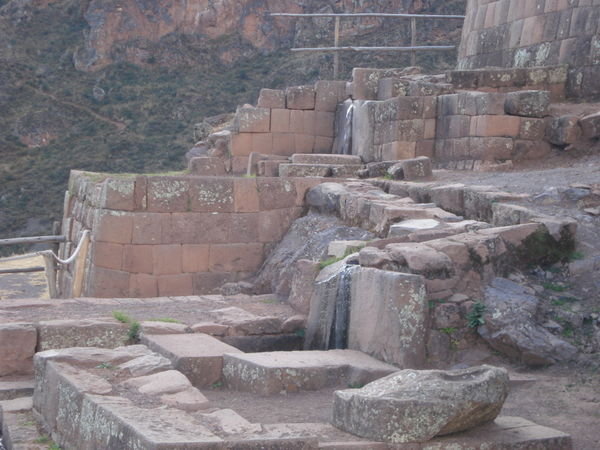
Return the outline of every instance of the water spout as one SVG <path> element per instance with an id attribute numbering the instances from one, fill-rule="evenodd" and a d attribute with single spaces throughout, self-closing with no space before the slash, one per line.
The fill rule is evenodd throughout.
<path id="1" fill-rule="evenodd" d="M 348 336 L 348 328 L 350 315 L 351 299 L 351 286 L 352 272 L 359 266 L 346 264 L 338 276 L 337 292 L 335 305 L 334 316 L 332 323 L 332 327 L 329 338 L 328 349 L 343 349 L 347 348 Z"/>

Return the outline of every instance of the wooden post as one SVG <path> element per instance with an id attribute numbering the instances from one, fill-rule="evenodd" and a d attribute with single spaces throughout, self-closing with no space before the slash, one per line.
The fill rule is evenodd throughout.
<path id="1" fill-rule="evenodd" d="M 75 298 L 81 296 L 83 289 L 83 284 L 85 272 L 85 268 L 88 251 L 89 243 L 90 239 L 88 234 L 81 244 L 81 249 L 76 261 L 75 262 L 75 266 L 73 280 L 72 296 Z"/>
<path id="2" fill-rule="evenodd" d="M 416 18 L 412 16 L 411 21 L 411 47 L 416 47 L 417 43 L 417 33 Z M 411 66 L 416 66 L 416 51 L 411 52 Z"/>
<path id="3" fill-rule="evenodd" d="M 336 15 L 335 19 L 334 40 L 334 47 L 339 47 L 340 27 L 340 17 Z M 333 79 L 337 81 L 339 74 L 339 68 L 340 56 L 339 51 L 335 51 L 334 56 Z"/>
<path id="4" fill-rule="evenodd" d="M 54 258 L 51 252 L 43 252 L 42 256 L 44 260 L 45 270 L 45 274 L 49 290 L 49 295 L 52 300 L 58 298 L 57 289 L 57 284 L 56 267 Z"/>

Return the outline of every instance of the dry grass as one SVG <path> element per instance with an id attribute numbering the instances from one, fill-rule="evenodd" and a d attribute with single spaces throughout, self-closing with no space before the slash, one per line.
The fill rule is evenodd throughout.
<path id="1" fill-rule="evenodd" d="M 33 273 L 28 273 L 4 275 L 0 275 L 0 299 L 23 298 L 23 292 L 27 286 L 34 288 L 36 291 L 43 290 L 36 297 L 47 299 L 49 298 L 49 293 L 47 283 L 44 272 L 37 272 Z M 29 258 L 13 261 L 7 260 L 8 258 L 0 258 L 0 269 L 41 267 L 44 267 L 43 257 L 31 254 Z"/>

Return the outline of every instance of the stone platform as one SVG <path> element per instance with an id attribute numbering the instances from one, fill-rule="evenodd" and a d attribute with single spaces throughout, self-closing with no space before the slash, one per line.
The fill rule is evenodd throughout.
<path id="1" fill-rule="evenodd" d="M 361 386 L 376 379 L 397 371 L 396 367 L 381 362 L 361 352 L 350 350 L 331 350 L 327 351 L 273 352 L 246 354 L 224 354 L 223 376 L 227 387 L 236 390 L 252 392 L 263 395 L 270 395 L 283 392 L 297 392 L 303 390 L 316 390 L 327 387 L 338 386 Z"/>

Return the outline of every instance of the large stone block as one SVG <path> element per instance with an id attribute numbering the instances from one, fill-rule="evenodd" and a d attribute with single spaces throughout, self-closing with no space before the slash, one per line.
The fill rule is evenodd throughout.
<path id="1" fill-rule="evenodd" d="M 154 351 L 169 359 L 175 368 L 187 376 L 195 387 L 208 387 L 220 380 L 222 375 L 223 355 L 241 353 L 239 350 L 208 335 L 197 333 L 193 334 L 155 335 L 144 335 L 141 341 Z"/>
<path id="2" fill-rule="evenodd" d="M 508 93 L 506 97 L 505 106 L 505 110 L 507 114 L 518 116 L 542 118 L 548 115 L 548 108 L 550 104 L 550 93 L 546 91 L 528 90 L 530 91 L 521 91 Z"/>
<path id="3" fill-rule="evenodd" d="M 315 85 L 316 97 L 315 110 L 320 111 L 335 112 L 338 104 L 344 101 L 346 97 L 346 81 L 318 81 Z"/>
<path id="4" fill-rule="evenodd" d="M 564 115 L 564 116 L 552 118 L 547 124 L 546 135 L 547 140 L 553 144 L 560 146 L 565 146 L 576 142 L 582 137 L 582 130 L 579 121 L 579 117 L 574 115 Z"/>
<path id="5" fill-rule="evenodd" d="M 200 176 L 220 176 L 225 175 L 225 166 L 223 161 L 221 158 L 204 156 L 205 157 L 198 157 L 192 158 L 189 162 L 188 167 L 190 174 Z"/>
<path id="6" fill-rule="evenodd" d="M 588 115 L 584 117 L 580 120 L 583 136 L 588 139 L 600 138 L 600 112 L 594 114 Z"/>
<path id="7" fill-rule="evenodd" d="M 332 350 L 328 351 L 273 352 L 242 354 L 224 354 L 224 361 L 223 372 L 225 382 L 228 387 L 239 391 L 252 392 L 262 395 L 270 395 L 283 392 L 294 392 L 312 390 L 317 390 L 327 387 L 362 384 L 394 372 L 397 368 L 388 364 L 383 363 L 360 352 L 349 350 Z"/>
<path id="8" fill-rule="evenodd" d="M 43 321 L 38 324 L 38 332 L 39 338 L 38 347 L 38 351 L 43 351 L 53 349 L 62 349 L 72 347 L 88 347 L 115 348 L 124 345 L 128 339 L 128 332 L 129 326 L 114 320 L 102 319 L 82 319 L 78 320 L 61 320 Z"/>
<path id="9" fill-rule="evenodd" d="M 155 177 L 148 177 L 148 212 L 163 212 L 167 213 L 178 212 L 184 212 L 189 210 L 189 201 L 190 179 L 186 177 L 176 177 L 159 176 Z"/>
<path id="10" fill-rule="evenodd" d="M 202 212 L 234 212 L 234 180 L 230 178 L 215 178 L 199 177 L 197 178 L 191 178 L 189 184 L 189 203 L 185 211 Z"/>
<path id="11" fill-rule="evenodd" d="M 25 323 L 6 323 L 0 325 L 0 376 L 25 375 L 33 373 L 33 356 L 36 350 L 37 338 L 37 330 L 33 324 Z"/>
<path id="12" fill-rule="evenodd" d="M 373 382 L 361 389 L 335 391 L 334 400 L 333 425 L 343 430 L 362 437 L 394 443 L 417 442 L 426 442 L 435 436 L 449 434 L 470 429 L 474 427 L 494 420 L 500 412 L 509 390 L 509 377 L 505 369 L 488 366 L 479 366 L 474 368 L 452 371 L 426 371 L 404 370 Z"/>
<path id="13" fill-rule="evenodd" d="M 212 245 L 210 251 L 210 260 L 209 267 L 211 272 L 256 272 L 260 267 L 264 259 L 264 251 L 263 244 L 259 243 L 250 243 L 246 244 Z"/>
<path id="14" fill-rule="evenodd" d="M 267 108 L 242 107 L 237 110 L 235 120 L 236 128 L 239 133 L 249 133 L 270 132 L 271 110 Z"/>
<path id="15" fill-rule="evenodd" d="M 286 90 L 286 108 L 294 110 L 310 110 L 315 109 L 315 104 L 316 92 L 314 86 L 298 86 L 294 87 L 288 87 Z"/>
<path id="16" fill-rule="evenodd" d="M 125 213 L 121 213 L 116 211 L 97 210 L 93 227 L 95 240 L 106 242 L 126 244 L 131 243 L 133 230 L 133 215 Z"/>
<path id="17" fill-rule="evenodd" d="M 348 332 L 348 348 L 359 350 L 384 361 L 403 367 L 419 367 L 424 363 L 425 353 L 425 326 L 428 314 L 424 279 L 420 276 L 367 268 L 362 268 L 352 273 L 351 308 Z"/>
<path id="18" fill-rule="evenodd" d="M 283 90 L 265 89 L 264 88 L 260 91 L 257 105 L 259 108 L 280 109 L 284 109 L 286 100 L 285 97 L 285 93 Z"/>

